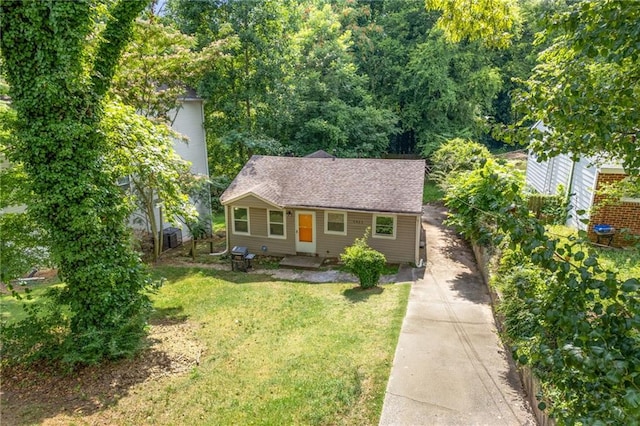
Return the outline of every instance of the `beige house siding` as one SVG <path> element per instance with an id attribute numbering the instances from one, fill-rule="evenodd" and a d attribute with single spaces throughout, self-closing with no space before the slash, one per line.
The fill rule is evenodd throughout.
<path id="1" fill-rule="evenodd" d="M 295 226 L 295 209 L 286 209 L 293 214 L 285 217 L 286 239 L 268 237 L 267 210 L 276 208 L 254 196 L 248 196 L 234 202 L 227 206 L 229 222 L 233 220 L 232 211 L 233 207 L 242 207 L 249 208 L 250 235 L 241 235 L 233 234 L 231 223 L 228 224 L 229 246 L 246 246 L 252 253 L 274 255 L 288 255 L 296 253 L 295 242 L 296 231 Z M 337 258 L 343 251 L 345 247 L 351 245 L 355 239 L 363 236 L 367 228 L 373 228 L 373 214 L 362 212 L 346 212 L 346 219 L 347 235 L 325 234 L 325 210 L 315 209 L 303 209 L 307 211 L 314 211 L 316 219 L 315 223 L 316 231 L 316 255 L 324 257 Z M 420 216 L 412 215 L 396 215 L 396 235 L 394 239 L 369 237 L 369 246 L 385 254 L 388 262 L 395 263 L 416 262 L 417 222 Z M 262 250 L 263 245 L 267 248 L 266 252 Z"/>
<path id="2" fill-rule="evenodd" d="M 240 246 L 246 247 L 253 253 L 271 255 L 282 255 L 295 254 L 295 244 L 292 236 L 295 235 L 295 225 L 293 217 L 285 217 L 286 239 L 270 237 L 268 236 L 267 209 L 275 209 L 274 207 L 254 197 L 246 197 L 236 203 L 227 206 L 229 222 L 227 225 L 227 232 L 229 236 L 229 247 Z M 250 235 L 233 234 L 231 222 L 233 220 L 232 207 L 244 207 L 249 209 L 249 217 Z M 266 253 L 262 249 L 263 245 L 267 248 Z"/>
<path id="3" fill-rule="evenodd" d="M 398 215 L 396 221 L 396 239 L 384 239 L 371 237 L 368 244 L 373 248 L 384 253 L 387 257 L 387 261 L 391 263 L 415 262 L 417 257 L 416 248 L 416 216 Z"/>

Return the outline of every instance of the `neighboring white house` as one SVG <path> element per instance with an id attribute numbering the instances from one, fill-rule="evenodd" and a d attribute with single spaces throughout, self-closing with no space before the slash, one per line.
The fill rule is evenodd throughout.
<path id="1" fill-rule="evenodd" d="M 175 140 L 173 146 L 176 153 L 191 164 L 191 173 L 209 178 L 206 140 L 204 126 L 204 117 L 203 100 L 197 96 L 193 90 L 188 90 L 184 97 L 180 99 L 180 106 L 174 110 L 170 111 L 168 115 L 173 129 L 187 138 L 187 141 L 181 140 Z M 150 227 L 143 215 L 136 213 L 130 219 L 130 225 L 135 229 L 150 231 Z M 192 237 L 184 225 L 172 223 L 163 218 L 161 229 L 176 226 L 181 229 L 183 239 L 187 240 Z M 210 202 L 195 205 L 201 217 L 211 217 Z M 0 213 L 19 213 L 24 211 L 25 206 L 10 206 L 4 209 L 0 209 Z M 8 162 L 0 152 L 0 170 L 9 166 Z M 119 184 L 129 186 L 129 181 L 125 177 Z M 160 223 L 160 211 L 156 210 L 156 217 Z"/>
<path id="2" fill-rule="evenodd" d="M 192 90 L 188 90 L 185 96 L 181 98 L 179 107 L 168 112 L 168 116 L 172 129 L 184 136 L 188 140 L 174 140 L 173 148 L 181 158 L 191 163 L 190 171 L 195 175 L 209 177 L 209 172 L 206 139 L 204 124 L 204 113 L 203 100 Z M 183 224 L 168 221 L 166 217 L 162 217 L 160 210 L 156 208 L 156 220 L 162 223 L 161 229 L 180 227 L 184 240 L 192 238 L 189 231 Z M 143 214 L 135 214 L 130 223 L 133 228 L 151 231 L 148 221 Z M 195 204 L 200 217 L 210 217 L 211 213 L 210 202 Z"/>
<path id="3" fill-rule="evenodd" d="M 582 158 L 578 161 L 573 161 L 569 155 L 563 154 L 539 163 L 534 153 L 529 153 L 526 174 L 526 182 L 528 186 L 543 194 L 555 194 L 561 184 L 567 194 L 571 194 L 570 199 L 571 208 L 567 221 L 567 225 L 578 229 L 586 230 L 587 225 L 580 220 L 589 218 L 589 211 L 593 204 L 595 189 L 599 173 L 605 172 L 610 169 L 617 170 L 623 174 L 622 168 L 614 165 L 609 165 L 603 168 L 594 164 L 593 159 Z M 577 211 L 586 211 L 580 216 Z"/>
<path id="4" fill-rule="evenodd" d="M 623 179 L 627 175 L 621 164 L 593 157 L 581 157 L 575 162 L 569 154 L 562 154 L 539 163 L 535 154 L 530 151 L 528 157 L 526 176 L 526 182 L 527 186 L 542 194 L 556 194 L 558 188 L 561 184 L 566 194 L 570 194 L 570 209 L 566 225 L 593 233 L 593 226 L 601 222 L 611 224 L 619 229 L 628 228 L 636 233 L 638 219 L 636 212 L 640 204 L 640 200 L 623 198 L 619 206 L 608 206 L 592 218 L 594 204 L 598 206 L 601 197 L 597 195 L 596 190 L 604 185 Z M 543 132 L 549 132 L 548 128 L 539 122 L 534 127 Z M 584 210 L 583 214 L 577 213 Z"/>

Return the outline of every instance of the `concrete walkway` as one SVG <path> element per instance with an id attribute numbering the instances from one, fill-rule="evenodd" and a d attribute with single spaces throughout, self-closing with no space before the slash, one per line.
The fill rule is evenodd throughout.
<path id="1" fill-rule="evenodd" d="M 441 224 L 446 217 L 443 207 L 426 206 L 423 220 L 427 242 L 427 263 L 424 277 L 416 280 L 412 287 L 386 393 L 379 425 L 536 425 L 524 396 L 519 379 L 506 355 L 497 335 L 489 294 L 476 267 L 472 252 L 465 242 Z"/>

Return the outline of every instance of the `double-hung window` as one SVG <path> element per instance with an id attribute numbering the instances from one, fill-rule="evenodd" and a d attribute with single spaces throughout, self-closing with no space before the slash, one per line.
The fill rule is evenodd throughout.
<path id="1" fill-rule="evenodd" d="M 285 216 L 284 211 L 278 210 L 268 210 L 268 236 L 274 238 L 285 238 Z"/>
<path id="2" fill-rule="evenodd" d="M 347 235 L 347 226 L 346 222 L 347 212 L 339 212 L 325 211 L 325 227 L 324 232 L 328 234 Z"/>
<path id="3" fill-rule="evenodd" d="M 373 215 L 373 237 L 382 238 L 386 238 L 395 239 L 396 235 L 396 216 L 390 215 Z"/>
<path id="4" fill-rule="evenodd" d="M 233 213 L 233 234 L 250 234 L 249 219 L 249 209 L 244 207 L 234 207 L 232 211 Z"/>

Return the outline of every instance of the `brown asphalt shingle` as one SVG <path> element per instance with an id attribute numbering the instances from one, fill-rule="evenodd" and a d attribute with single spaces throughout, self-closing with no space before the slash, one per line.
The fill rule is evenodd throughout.
<path id="1" fill-rule="evenodd" d="M 425 168 L 425 160 L 349 159 L 280 157 L 255 155 L 247 163 L 221 197 L 221 202 L 225 204 L 251 193 L 282 208 L 297 207 L 419 214 L 422 210 L 422 196 Z"/>

